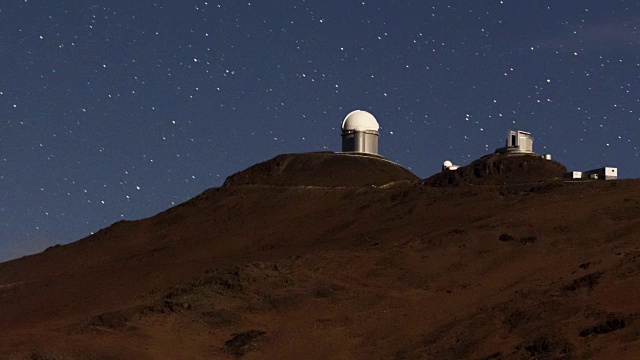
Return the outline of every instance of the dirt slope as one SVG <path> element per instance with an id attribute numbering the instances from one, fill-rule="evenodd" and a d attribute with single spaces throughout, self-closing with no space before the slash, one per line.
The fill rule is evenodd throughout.
<path id="1" fill-rule="evenodd" d="M 563 183 L 554 181 L 522 186 L 428 187 L 415 182 L 386 187 L 231 186 L 209 190 L 190 201 L 148 219 L 117 223 L 93 236 L 31 256 L 0 264 L 0 359 L 290 359 L 638 359 L 640 347 L 640 180 L 609 182 Z"/>

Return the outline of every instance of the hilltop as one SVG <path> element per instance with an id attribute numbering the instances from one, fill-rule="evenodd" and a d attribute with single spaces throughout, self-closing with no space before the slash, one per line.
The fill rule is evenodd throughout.
<path id="1" fill-rule="evenodd" d="M 328 152 L 293 154 L 280 155 L 270 160 L 260 163 L 227 178 L 222 187 L 249 185 L 266 186 L 306 186 L 347 187 L 378 186 L 394 182 L 419 180 L 417 176 L 401 166 L 376 155 L 362 153 L 358 154 L 339 154 Z"/>
<path id="2" fill-rule="evenodd" d="M 551 180 L 561 180 L 567 171 L 565 166 L 555 161 L 547 160 L 536 154 L 500 154 L 496 153 L 484 156 L 468 165 L 453 171 L 444 171 L 436 174 L 425 180 L 425 185 L 436 186 L 490 185 L 513 185 L 543 182 Z"/>
<path id="3" fill-rule="evenodd" d="M 210 189 L 191 200 L 147 219 L 119 222 L 80 241 L 50 248 L 45 252 L 0 264 L 0 359 L 303 359 L 585 359 L 636 359 L 640 351 L 640 244 L 640 180 L 565 183 L 549 173 L 533 182 L 471 184 L 463 181 L 454 187 L 444 187 L 422 181 L 398 165 L 373 157 L 341 167 L 341 156 L 292 154 L 278 157 L 229 177 L 223 187 Z M 513 177 L 501 171 L 503 179 Z"/>

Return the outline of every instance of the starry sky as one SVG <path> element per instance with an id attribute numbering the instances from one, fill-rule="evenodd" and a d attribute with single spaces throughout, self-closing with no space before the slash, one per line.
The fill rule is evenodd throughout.
<path id="1" fill-rule="evenodd" d="M 530 131 L 535 138 L 534 152 L 548 153 L 574 171 L 607 166 L 618 166 L 622 178 L 640 178 L 640 0 L 443 1 L 433 0 L 285 0 L 281 1 L 191 0 L 92 0 L 86 1 L 8 0 L 0 2 L 0 261 L 33 253 L 55 244 L 72 242 L 122 219 L 133 220 L 151 216 L 222 183 L 228 175 L 283 153 L 341 150 L 340 125 L 345 115 L 356 108 L 373 112 L 380 124 L 380 153 L 424 178 L 436 173 L 445 159 L 462 166 L 503 145 L 509 128 Z"/>

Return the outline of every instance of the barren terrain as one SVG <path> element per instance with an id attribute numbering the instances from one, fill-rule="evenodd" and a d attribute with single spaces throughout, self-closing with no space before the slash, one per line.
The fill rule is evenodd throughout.
<path id="1" fill-rule="evenodd" d="M 520 174 L 502 176 L 499 181 L 422 181 L 391 162 L 374 158 L 353 160 L 323 154 L 285 155 L 230 177 L 223 187 L 208 190 L 191 200 L 148 219 L 119 222 L 89 237 L 70 244 L 52 247 L 41 253 L 0 264 L 0 359 L 475 359 L 640 359 L 640 180 L 566 182 L 557 178 L 557 173 L 528 180 Z"/>

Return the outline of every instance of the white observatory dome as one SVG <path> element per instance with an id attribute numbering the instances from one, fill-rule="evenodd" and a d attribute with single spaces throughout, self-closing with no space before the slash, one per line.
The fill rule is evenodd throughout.
<path id="1" fill-rule="evenodd" d="M 444 160 L 443 166 L 446 168 L 448 168 L 454 165 L 453 164 L 451 161 L 447 160 L 445 162 Z"/>
<path id="2" fill-rule="evenodd" d="M 342 130 L 345 131 L 353 130 L 358 131 L 379 131 L 379 125 L 374 116 L 366 111 L 359 110 L 355 110 L 348 114 L 345 118 L 342 123 Z"/>

